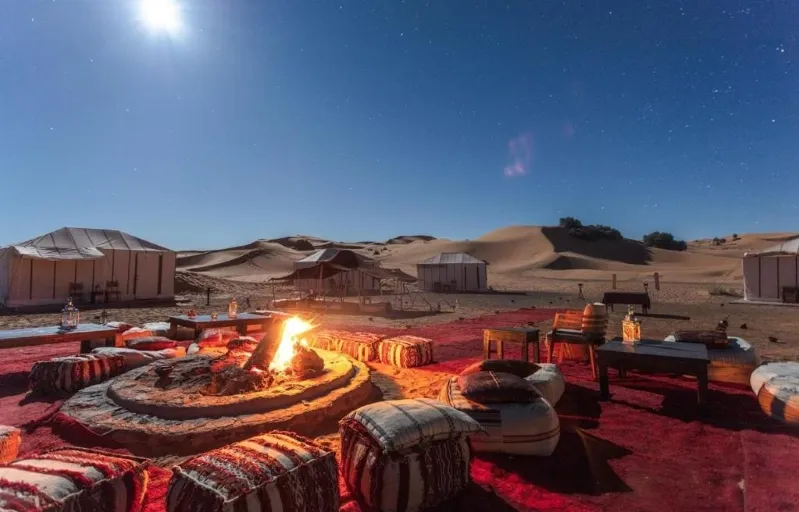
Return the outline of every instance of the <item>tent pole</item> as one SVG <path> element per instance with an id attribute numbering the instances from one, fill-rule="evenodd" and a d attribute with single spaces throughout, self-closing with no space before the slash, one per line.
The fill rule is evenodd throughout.
<path id="1" fill-rule="evenodd" d="M 33 280 L 33 259 L 31 259 L 30 262 L 30 266 L 29 287 L 29 300 L 32 300 Z"/>
<path id="2" fill-rule="evenodd" d="M 53 299 L 57 298 L 56 297 L 56 281 L 57 261 L 54 261 L 53 281 Z"/>

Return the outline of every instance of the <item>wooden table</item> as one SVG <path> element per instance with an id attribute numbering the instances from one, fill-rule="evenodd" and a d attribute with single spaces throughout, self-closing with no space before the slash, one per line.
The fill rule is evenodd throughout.
<path id="1" fill-rule="evenodd" d="M 492 340 L 496 343 L 496 352 L 499 359 L 504 359 L 504 342 L 521 343 L 521 356 L 523 360 L 529 361 L 528 346 L 533 344 L 533 362 L 537 363 L 540 362 L 539 338 L 540 334 L 539 329 L 523 327 L 504 327 L 500 328 L 488 328 L 483 330 L 483 341 L 484 359 L 490 359 L 492 352 L 491 345 Z"/>
<path id="2" fill-rule="evenodd" d="M 633 305 L 638 305 L 642 306 L 643 313 L 646 315 L 651 307 L 651 300 L 647 292 L 605 292 L 603 296 L 602 302 L 611 308 L 612 312 L 614 304 Z"/>
<path id="3" fill-rule="evenodd" d="M 87 353 L 97 346 L 111 346 L 120 347 L 124 346 L 121 334 L 114 328 L 96 324 L 86 323 L 88 324 L 80 324 L 74 329 L 63 329 L 58 326 L 39 327 L 7 330 L 0 331 L 0 349 L 4 349 L 49 344 L 74 342 L 81 341 L 81 353 Z M 91 343 L 99 340 L 103 343 Z"/>
<path id="4" fill-rule="evenodd" d="M 697 376 L 698 385 L 698 402 L 701 406 L 706 402 L 708 379 L 708 366 L 710 362 L 706 347 L 701 344 L 676 342 L 666 342 L 658 340 L 643 340 L 635 344 L 627 344 L 615 339 L 595 348 L 598 360 L 601 399 L 605 400 L 609 399 L 608 367 L 618 368 L 620 378 L 626 378 L 626 370 L 633 369 L 650 373 L 666 373 Z"/>
<path id="5" fill-rule="evenodd" d="M 198 315 L 191 318 L 186 315 L 182 315 L 170 317 L 170 330 L 169 337 L 173 339 L 176 335 L 178 326 L 186 327 L 194 330 L 195 340 L 203 329 L 229 327 L 236 327 L 237 331 L 242 335 L 246 335 L 248 325 L 261 325 L 266 329 L 273 319 L 272 315 L 262 315 L 250 313 L 239 313 L 235 318 L 231 318 L 226 314 L 220 314 L 213 320 L 210 315 Z"/>

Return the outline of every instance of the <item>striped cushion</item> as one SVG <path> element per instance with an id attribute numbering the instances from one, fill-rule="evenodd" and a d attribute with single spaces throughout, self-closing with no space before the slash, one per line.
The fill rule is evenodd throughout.
<path id="1" fill-rule="evenodd" d="M 152 337 L 154 334 L 149 330 L 137 327 L 133 327 L 122 333 L 122 339 L 126 342 L 135 339 L 145 337 Z"/>
<path id="2" fill-rule="evenodd" d="M 205 512 L 220 511 L 252 512 L 269 511 L 313 512 L 338 511 L 340 502 L 337 467 L 335 455 L 312 442 L 293 433 L 273 431 L 259 436 L 202 454 L 174 467 L 167 495 L 167 511 Z"/>
<path id="3" fill-rule="evenodd" d="M 417 367 L 429 364 L 433 361 L 433 347 L 432 340 L 420 337 L 407 335 L 404 335 L 383 340 L 378 344 L 378 353 L 380 362 L 402 368 L 408 368 Z"/>
<path id="4" fill-rule="evenodd" d="M 766 363 L 758 367 L 751 373 L 750 382 L 753 392 L 758 395 L 763 385 L 770 380 L 775 377 L 783 375 L 799 375 L 799 362 L 786 361 L 782 362 Z"/>
<path id="5" fill-rule="evenodd" d="M 563 376 L 555 364 L 549 363 L 540 363 L 537 371 L 524 379 L 532 383 L 543 397 L 552 405 L 556 405 L 562 396 L 565 390 L 565 381 Z"/>
<path id="6" fill-rule="evenodd" d="M 530 403 L 508 403 L 484 405 L 469 400 L 461 394 L 457 377 L 452 377 L 445 385 L 439 395 L 439 401 L 469 415 L 483 427 L 487 434 L 471 436 L 472 449 L 476 452 L 486 452 L 546 456 L 551 455 L 557 445 L 560 435 L 559 419 L 553 408 L 547 400 L 542 398 Z"/>
<path id="7" fill-rule="evenodd" d="M 475 373 L 484 371 L 508 373 L 524 378 L 536 372 L 539 368 L 538 364 L 520 360 L 496 359 L 488 359 L 476 362 L 468 366 L 461 371 L 459 375 L 464 376 Z"/>
<path id="8" fill-rule="evenodd" d="M 706 348 L 710 362 L 708 368 L 708 380 L 716 382 L 747 385 L 753 370 L 760 364 L 760 359 L 754 346 L 741 338 L 735 337 L 729 337 L 730 344 L 725 348 Z M 664 341 L 675 341 L 675 337 L 671 335 L 666 337 Z"/>
<path id="9" fill-rule="evenodd" d="M 237 338 L 239 335 L 235 330 L 215 329 L 205 329 L 199 335 L 196 343 L 202 348 L 211 347 L 224 347 L 233 339 Z"/>
<path id="10" fill-rule="evenodd" d="M 766 364 L 757 368 L 751 375 L 751 384 L 757 395 L 759 404 L 764 412 L 771 417 L 780 421 L 793 425 L 799 425 L 799 362 L 779 362 Z"/>
<path id="11" fill-rule="evenodd" d="M 130 348 L 116 347 L 99 347 L 92 350 L 91 354 L 103 356 L 104 355 L 121 356 L 123 359 L 123 371 L 129 371 L 159 360 L 183 357 L 186 355 L 186 349 L 182 347 L 178 347 L 154 351 L 143 351 Z"/>
<path id="12" fill-rule="evenodd" d="M 9 426 L 0 425 L 0 463 L 7 463 L 13 460 L 17 457 L 21 440 L 21 431 L 17 428 Z"/>
<path id="13" fill-rule="evenodd" d="M 342 419 L 341 425 L 357 423 L 363 431 L 367 433 L 382 450 L 388 452 L 406 449 L 428 442 L 451 439 L 463 435 L 482 431 L 480 425 L 467 415 L 432 399 L 423 398 L 385 401 L 369 404 L 353 411 Z"/>
<path id="14" fill-rule="evenodd" d="M 121 373 L 124 367 L 124 357 L 117 355 L 95 354 L 84 354 L 76 356 L 59 357 L 46 361 L 38 362 L 33 365 L 29 377 L 31 391 L 42 393 L 71 393 L 88 386 L 103 382 Z"/>
<path id="15" fill-rule="evenodd" d="M 342 425 L 341 436 L 342 475 L 346 485 L 360 501 L 370 509 L 388 512 L 411 512 L 436 506 L 454 496 L 469 484 L 470 448 L 465 435 L 417 446 L 400 452 L 386 452 L 372 442 L 368 435 L 347 425 Z"/>
<path id="16" fill-rule="evenodd" d="M 145 351 L 156 351 L 170 348 L 174 348 L 178 345 L 176 341 L 160 336 L 154 336 L 150 337 L 142 337 L 126 341 L 125 343 L 128 348 Z"/>
<path id="17" fill-rule="evenodd" d="M 140 511 L 142 504 L 148 483 L 148 474 L 142 459 L 76 448 L 50 451 L 0 467 L 0 510 L 26 511 L 115 512 Z"/>
<path id="18" fill-rule="evenodd" d="M 362 362 L 373 361 L 377 359 L 377 348 L 378 344 L 384 337 L 372 333 L 340 331 L 322 331 L 315 334 L 312 338 L 310 344 L 312 347 L 342 353 Z"/>

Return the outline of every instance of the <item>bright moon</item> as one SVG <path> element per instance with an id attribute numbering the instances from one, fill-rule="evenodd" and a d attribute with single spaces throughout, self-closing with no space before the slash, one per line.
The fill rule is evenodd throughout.
<path id="1" fill-rule="evenodd" d="M 143 22 L 152 30 L 174 33 L 180 29 L 180 9 L 178 4 L 173 0 L 142 0 L 141 5 L 141 13 Z"/>

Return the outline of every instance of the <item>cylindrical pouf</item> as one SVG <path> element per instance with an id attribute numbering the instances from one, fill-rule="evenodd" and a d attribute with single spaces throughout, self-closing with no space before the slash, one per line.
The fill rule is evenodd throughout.
<path id="1" fill-rule="evenodd" d="M 351 357 L 359 361 L 366 362 L 377 360 L 377 349 L 378 343 L 385 337 L 374 333 L 339 331 L 321 331 L 313 336 L 309 343 L 312 347 L 342 353 Z"/>
<path id="2" fill-rule="evenodd" d="M 166 499 L 167 512 L 224 512 L 243 511 L 338 512 L 340 501 L 336 455 L 310 440 L 290 432 L 274 431 L 205 453 L 174 466 Z"/>
<path id="3" fill-rule="evenodd" d="M 0 463 L 5 464 L 16 459 L 21 442 L 21 433 L 20 429 L 10 426 L 0 425 Z"/>
<path id="4" fill-rule="evenodd" d="M 124 358 L 118 355 L 96 354 L 83 354 L 76 356 L 60 357 L 34 364 L 29 375 L 30 389 L 38 393 L 47 394 L 71 393 L 88 386 L 103 382 L 121 373 L 124 368 Z"/>
<path id="5" fill-rule="evenodd" d="M 604 338 L 607 330 L 608 320 L 607 307 L 602 303 L 588 303 L 583 310 L 582 331 L 585 336 L 593 339 L 600 340 Z"/>
<path id="6" fill-rule="evenodd" d="M 390 364 L 396 367 L 403 368 L 409 368 L 423 366 L 429 364 L 433 361 L 433 347 L 432 340 L 416 336 L 404 335 L 382 340 L 378 345 L 378 354 L 380 362 L 384 364 Z"/>
<path id="7" fill-rule="evenodd" d="M 2 506 L 2 510 L 48 511 L 136 512 L 141 511 L 149 480 L 145 459 L 79 448 L 55 450 L 17 460 L 0 468 L 0 502 L 8 503 L 9 498 L 13 496 L 13 507 Z"/>
<path id="8" fill-rule="evenodd" d="M 555 364 L 549 363 L 539 363 L 539 370 L 524 379 L 530 381 L 547 401 L 552 405 L 556 405 L 562 396 L 565 390 L 565 381 L 563 376 Z"/>
<path id="9" fill-rule="evenodd" d="M 527 403 L 503 403 L 481 404 L 470 400 L 463 396 L 460 390 L 457 377 L 452 377 L 442 389 L 439 395 L 440 401 L 468 415 L 478 422 L 485 429 L 486 434 L 477 434 L 470 437 L 472 449 L 476 452 L 501 453 L 522 455 L 550 456 L 556 448 L 560 435 L 559 418 L 550 403 L 543 398 Z"/>
<path id="10" fill-rule="evenodd" d="M 799 374 L 783 375 L 774 377 L 766 382 L 761 388 L 758 394 L 758 401 L 763 411 L 771 417 L 791 425 L 799 425 Z"/>
<path id="11" fill-rule="evenodd" d="M 760 366 L 753 370 L 750 377 L 750 384 L 753 392 L 757 395 L 765 383 L 775 377 L 787 375 L 799 375 L 799 362 L 789 362 L 781 362 L 767 363 Z"/>
<path id="12" fill-rule="evenodd" d="M 455 496 L 470 483 L 469 469 L 471 456 L 467 435 L 481 431 L 481 426 L 467 415 L 434 400 L 424 399 L 379 402 L 362 407 L 346 416 L 340 423 L 342 472 L 345 483 L 355 496 L 369 508 L 387 512 L 412 512 L 436 506 Z"/>
<path id="13" fill-rule="evenodd" d="M 743 385 L 749 384 L 752 373 L 759 365 L 760 359 L 754 346 L 741 338 L 735 337 L 729 337 L 729 346 L 724 348 L 706 348 L 710 362 L 708 368 L 708 380 L 713 382 Z M 676 342 L 675 335 L 669 335 L 663 340 L 669 342 Z"/>

